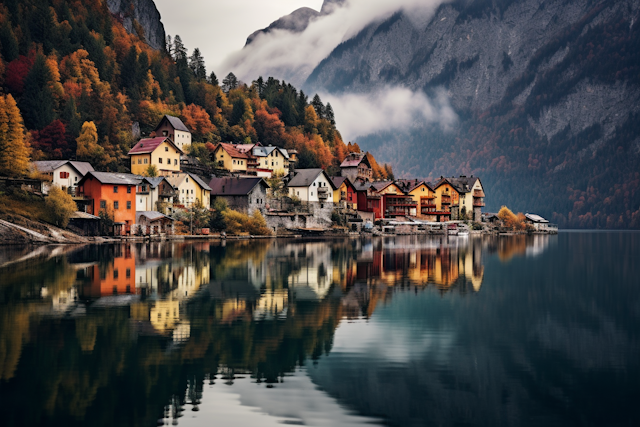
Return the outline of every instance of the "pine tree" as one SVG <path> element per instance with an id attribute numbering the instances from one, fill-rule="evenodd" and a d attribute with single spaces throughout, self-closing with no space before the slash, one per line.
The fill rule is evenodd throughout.
<path id="1" fill-rule="evenodd" d="M 20 108 L 23 113 L 25 125 L 29 129 L 41 130 L 55 119 L 55 101 L 51 87 L 53 82 L 53 76 L 49 67 L 46 63 L 46 59 L 42 54 L 38 54 L 33 66 L 27 75 L 24 82 L 24 91 L 20 101 Z"/>
<path id="2" fill-rule="evenodd" d="M 29 149 L 25 141 L 25 137 L 24 128 L 21 115 L 15 101 L 11 95 L 0 95 L 0 175 L 7 176 L 17 176 L 24 175 L 28 172 L 29 160 Z"/>
<path id="3" fill-rule="evenodd" d="M 195 78 L 198 80 L 206 80 L 206 70 L 205 66 L 204 59 L 201 54 L 199 48 L 195 48 L 192 54 L 189 59 L 189 66 L 194 74 Z"/>
<path id="4" fill-rule="evenodd" d="M 2 56 L 6 62 L 10 62 L 18 58 L 19 54 L 19 47 L 18 42 L 12 29 L 10 24 L 7 19 L 0 28 L 0 40 L 1 52 Z"/>
<path id="5" fill-rule="evenodd" d="M 227 93 L 231 90 L 237 88 L 239 83 L 237 77 L 231 72 L 223 79 L 223 83 L 222 87 L 223 91 Z"/>
<path id="6" fill-rule="evenodd" d="M 212 85 L 214 86 L 218 86 L 219 84 L 218 78 L 217 78 L 216 74 L 212 71 L 209 76 L 208 82 Z"/>
<path id="7" fill-rule="evenodd" d="M 318 94 L 316 94 L 313 99 L 311 103 L 315 111 L 318 118 L 319 119 L 324 119 L 325 117 L 325 108 Z"/>
<path id="8" fill-rule="evenodd" d="M 325 109 L 325 117 L 331 124 L 335 126 L 335 116 L 332 107 L 330 103 L 327 103 Z"/>
<path id="9" fill-rule="evenodd" d="M 187 58 L 187 51 L 185 46 L 182 41 L 180 36 L 176 35 L 174 39 L 173 52 L 173 56 L 176 62 L 183 60 L 186 62 Z"/>

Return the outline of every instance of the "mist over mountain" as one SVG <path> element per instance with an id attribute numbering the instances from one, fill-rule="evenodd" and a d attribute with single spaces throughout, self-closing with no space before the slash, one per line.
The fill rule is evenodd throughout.
<path id="1" fill-rule="evenodd" d="M 493 211 L 505 203 L 516 210 L 535 211 L 565 227 L 640 228 L 640 59 L 640 4 L 631 0 L 606 1 L 584 0 L 457 0 L 450 2 L 399 2 L 393 11 L 384 8 L 382 2 L 365 3 L 378 12 L 369 14 L 370 21 L 351 34 L 349 29 L 328 55 L 311 67 L 298 67 L 308 71 L 304 87 L 307 92 L 317 91 L 334 106 L 337 121 L 346 137 L 357 137 L 358 144 L 392 165 L 398 176 L 437 178 L 441 175 L 470 174 L 480 175 L 487 190 L 487 210 Z M 391 117 L 387 123 L 372 128 L 372 132 L 342 121 L 349 106 L 362 105 L 362 115 L 385 110 L 379 101 L 395 98 L 380 96 L 387 91 L 393 92 L 410 91 L 428 103 L 398 102 L 397 108 L 406 113 L 402 121 Z M 327 16 L 310 23 L 296 38 L 301 42 L 309 39 L 307 32 L 331 29 L 339 14 L 359 10 L 360 0 L 350 0 Z M 435 113 L 421 118 L 422 104 L 435 108 Z M 454 125 L 442 111 L 449 106 L 457 117 Z M 297 72 L 288 77 L 298 79 L 306 73 Z M 358 122 L 352 110 L 348 121 Z M 362 102 L 354 105 L 353 98 L 358 96 Z M 356 20 L 361 14 L 346 14 Z M 284 34 L 277 42 L 284 44 Z"/>

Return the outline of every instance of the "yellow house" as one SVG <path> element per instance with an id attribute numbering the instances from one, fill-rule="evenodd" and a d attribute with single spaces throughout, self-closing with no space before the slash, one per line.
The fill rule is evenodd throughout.
<path id="1" fill-rule="evenodd" d="M 132 174 L 143 175 L 150 165 L 155 165 L 160 175 L 166 176 L 174 172 L 180 172 L 180 155 L 183 154 L 182 150 L 176 146 L 170 138 L 166 137 L 157 137 L 140 140 L 128 153 L 130 160 Z"/>
<path id="2" fill-rule="evenodd" d="M 189 173 L 176 173 L 166 178 L 177 192 L 178 203 L 186 207 L 190 207 L 199 202 L 205 207 L 210 207 L 210 198 L 211 188 L 200 178 L 197 175 Z"/>
<path id="3" fill-rule="evenodd" d="M 436 206 L 435 213 L 439 221 L 446 221 L 451 220 L 452 209 L 457 209 L 459 205 L 459 193 L 452 183 L 449 182 L 447 178 L 441 178 L 435 186 L 435 202 Z"/>
<path id="4" fill-rule="evenodd" d="M 232 172 L 246 172 L 250 158 L 248 154 L 237 149 L 233 144 L 225 143 L 219 143 L 214 150 L 212 156 L 215 163 L 216 167 Z"/>
<path id="5" fill-rule="evenodd" d="M 452 219 L 470 219 L 478 222 L 481 221 L 481 209 L 484 205 L 484 199 L 485 195 L 481 181 L 478 177 L 461 175 L 457 177 L 446 178 L 449 183 L 455 187 L 459 194 L 460 198 L 459 209 L 453 212 Z"/>
<path id="6" fill-rule="evenodd" d="M 289 172 L 289 165 L 290 161 L 288 151 L 282 148 L 271 146 L 264 147 L 260 146 L 254 146 L 252 150 L 253 159 L 253 168 L 260 170 L 267 170 L 271 172 L 271 176 L 276 175 L 287 175 Z"/>
<path id="7" fill-rule="evenodd" d="M 350 209 L 357 210 L 357 195 L 355 187 L 347 177 L 336 176 L 338 177 L 330 177 L 334 185 L 335 189 L 333 193 L 333 202 L 337 204 L 343 202 L 345 203 L 344 207 L 346 207 Z"/>
<path id="8" fill-rule="evenodd" d="M 434 215 L 436 208 L 435 197 L 436 199 L 435 191 L 424 181 L 416 179 L 411 180 L 397 180 L 396 184 L 404 190 L 406 194 L 410 195 L 417 206 L 415 210 L 413 210 L 411 215 L 431 221 L 436 221 L 436 216 Z"/>

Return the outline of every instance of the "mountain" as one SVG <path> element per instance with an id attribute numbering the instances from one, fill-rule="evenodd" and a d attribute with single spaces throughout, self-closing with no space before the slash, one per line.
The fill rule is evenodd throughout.
<path id="1" fill-rule="evenodd" d="M 106 3 L 109 11 L 122 22 L 123 25 L 128 32 L 139 36 L 146 41 L 151 48 L 162 51 L 165 47 L 165 31 L 162 23 L 160 14 L 153 0 L 107 0 Z"/>
<path id="2" fill-rule="evenodd" d="M 503 203 L 517 210 L 535 211 L 565 227 L 616 228 L 640 228 L 640 27 L 640 3 L 632 0 L 605 1 L 585 0 L 458 0 L 439 6 L 431 18 L 421 20 L 410 13 L 400 11 L 387 18 L 372 22 L 361 31 L 339 45 L 315 68 L 306 81 L 305 90 L 328 92 L 337 96 L 347 93 L 367 93 L 387 87 L 401 86 L 433 96 L 443 90 L 459 119 L 453 129 L 445 130 L 439 125 L 417 124 L 401 131 L 396 130 L 358 138 L 357 143 L 393 165 L 397 175 L 437 178 L 441 175 L 470 174 L 481 176 L 487 192 L 487 210 L 496 212 Z"/>

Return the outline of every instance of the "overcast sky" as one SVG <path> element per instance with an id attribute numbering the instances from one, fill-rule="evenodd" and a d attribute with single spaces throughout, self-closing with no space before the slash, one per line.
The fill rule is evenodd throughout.
<path id="1" fill-rule="evenodd" d="M 301 7 L 310 7 L 319 11 L 324 0 L 215 0 L 211 1 L 201 0 L 154 0 L 159 11 L 167 34 L 173 36 L 179 34 L 190 54 L 195 47 L 200 48 L 206 62 L 208 72 L 215 71 L 218 75 L 222 72 L 219 66 L 230 53 L 240 50 L 244 45 L 248 36 L 255 31 L 266 27 L 274 21 L 283 16 L 288 14 Z"/>

